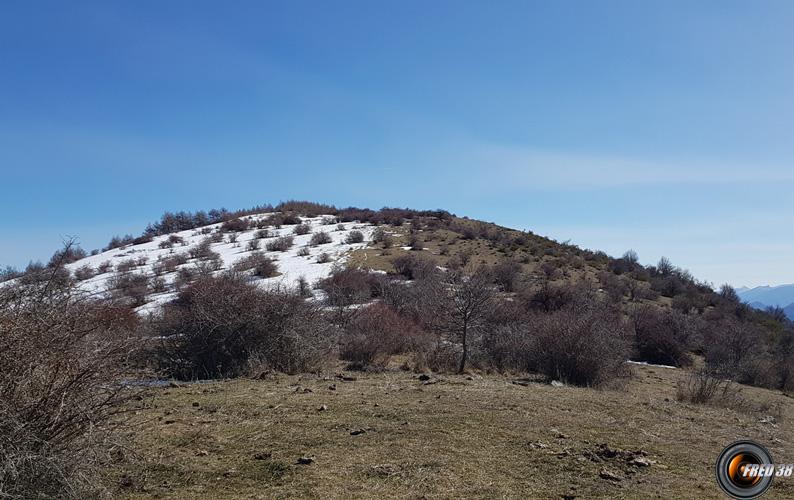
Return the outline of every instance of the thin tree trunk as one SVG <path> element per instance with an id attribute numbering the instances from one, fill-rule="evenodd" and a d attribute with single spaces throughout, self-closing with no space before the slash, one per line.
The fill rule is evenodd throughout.
<path id="1" fill-rule="evenodd" d="M 462 332 L 462 343 L 463 349 L 459 367 L 458 372 L 460 375 L 464 372 L 467 359 L 468 350 L 467 341 L 467 325 L 464 321 Z"/>

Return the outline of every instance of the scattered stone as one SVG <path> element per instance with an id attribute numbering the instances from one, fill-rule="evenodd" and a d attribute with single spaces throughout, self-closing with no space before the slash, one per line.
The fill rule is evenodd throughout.
<path id="1" fill-rule="evenodd" d="M 192 401 L 192 406 L 195 407 L 199 407 L 200 405 L 200 403 L 195 401 L 193 403 Z"/>
<path id="2" fill-rule="evenodd" d="M 126 474 L 123 474 L 119 479 L 119 485 L 121 488 L 128 489 L 133 487 L 134 486 L 134 482 L 133 478 Z"/>
<path id="3" fill-rule="evenodd" d="M 334 391 L 337 389 L 336 384 L 331 384 L 328 388 L 329 390 Z"/>
<path id="4" fill-rule="evenodd" d="M 771 424 L 775 425 L 776 421 L 774 417 L 770 415 L 766 415 L 768 416 L 765 416 L 759 420 L 759 423 L 766 424 Z"/>
<path id="5" fill-rule="evenodd" d="M 209 452 L 205 450 L 200 450 L 195 453 L 196 456 L 208 456 L 209 454 Z"/>
<path id="6" fill-rule="evenodd" d="M 432 379 L 428 380 L 425 380 L 421 383 L 424 385 L 430 385 L 438 383 L 441 380 L 437 379 Z"/>
<path id="7" fill-rule="evenodd" d="M 236 476 L 238 471 L 235 469 L 230 469 L 226 471 L 223 474 L 224 477 L 229 477 Z"/>
<path id="8" fill-rule="evenodd" d="M 548 448 L 548 445 L 544 443 L 540 442 L 534 442 L 529 444 L 530 448 L 535 449 L 544 449 Z"/>
<path id="9" fill-rule="evenodd" d="M 367 430 L 365 429 L 353 429 L 355 430 L 351 430 L 350 433 L 351 436 L 355 436 L 363 434 L 367 432 Z"/>
<path id="10" fill-rule="evenodd" d="M 629 464 L 638 467 L 650 467 L 653 463 L 653 462 L 646 458 L 641 456 L 635 458 L 629 462 Z"/>
<path id="11" fill-rule="evenodd" d="M 337 378 L 343 381 L 356 381 L 357 379 L 356 377 L 343 375 L 344 374 L 339 374 L 338 373 Z"/>
<path id="12" fill-rule="evenodd" d="M 175 423 L 176 421 L 172 419 L 168 419 L 164 421 L 164 424 L 169 425 Z"/>
<path id="13" fill-rule="evenodd" d="M 308 457 L 304 456 L 298 458 L 296 463 L 300 465 L 307 465 L 311 464 L 315 461 L 313 457 Z"/>
<path id="14" fill-rule="evenodd" d="M 554 379 L 551 383 L 551 386 L 556 387 L 564 387 L 565 385 L 563 382 L 555 380 Z"/>
<path id="15" fill-rule="evenodd" d="M 607 469 L 602 469 L 600 472 L 599 476 L 603 479 L 615 482 L 619 482 L 623 479 L 614 472 Z"/>
<path id="16" fill-rule="evenodd" d="M 328 409 L 328 407 L 324 404 L 319 407 L 318 407 L 317 411 L 321 412 L 329 410 Z"/>
<path id="17" fill-rule="evenodd" d="M 427 374 L 422 374 L 417 377 L 419 381 L 429 381 L 431 378 L 431 376 Z"/>
<path id="18" fill-rule="evenodd" d="M 255 454 L 253 458 L 256 460 L 269 460 L 272 456 L 272 452 L 259 452 Z"/>
<path id="19" fill-rule="evenodd" d="M 511 382 L 515 385 L 523 386 L 525 387 L 530 386 L 530 382 L 526 380 L 520 379 L 516 379 L 518 380 L 514 380 Z"/>
<path id="20" fill-rule="evenodd" d="M 174 381 L 170 381 L 172 382 L 169 382 L 169 387 L 174 388 L 180 388 L 181 386 L 181 385 Z"/>

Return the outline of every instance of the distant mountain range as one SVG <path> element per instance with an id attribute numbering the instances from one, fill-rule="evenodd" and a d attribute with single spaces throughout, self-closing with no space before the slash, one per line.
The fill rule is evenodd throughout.
<path id="1" fill-rule="evenodd" d="M 788 285 L 770 286 L 761 286 L 753 288 L 742 287 L 736 290 L 742 301 L 755 308 L 762 309 L 774 306 L 783 308 L 790 319 L 794 320 L 794 284 L 786 284 Z"/>

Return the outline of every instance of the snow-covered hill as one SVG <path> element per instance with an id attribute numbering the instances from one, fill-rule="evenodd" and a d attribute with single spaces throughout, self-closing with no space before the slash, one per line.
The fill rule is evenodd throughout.
<path id="1" fill-rule="evenodd" d="M 263 254 L 275 262 L 279 275 L 268 278 L 251 278 L 256 284 L 263 286 L 281 285 L 292 286 L 302 277 L 310 284 L 328 276 L 335 265 L 343 263 L 351 251 L 365 247 L 371 241 L 374 225 L 359 223 L 337 224 L 333 216 L 301 217 L 301 223 L 311 228 L 308 234 L 293 234 L 297 225 L 283 225 L 279 227 L 267 224 L 272 213 L 245 216 L 239 219 L 251 223 L 251 228 L 240 231 L 232 231 L 217 224 L 155 237 L 149 242 L 112 249 L 76 261 L 65 266 L 80 279 L 79 286 L 89 293 L 104 294 L 113 293 L 114 286 L 122 275 L 147 276 L 150 290 L 146 295 L 144 305 L 138 308 L 140 312 L 151 310 L 175 297 L 177 277 L 181 269 L 187 271 L 210 267 L 215 274 L 234 268 L 237 263 L 253 254 Z M 293 244 L 285 251 L 267 250 L 266 245 L 279 237 L 293 236 Z M 310 245 L 312 236 L 322 231 L 330 237 L 330 243 Z M 201 245 L 215 253 L 209 260 L 196 255 Z M 352 231 L 359 231 L 363 236 L 363 242 L 350 243 L 349 238 Z"/>

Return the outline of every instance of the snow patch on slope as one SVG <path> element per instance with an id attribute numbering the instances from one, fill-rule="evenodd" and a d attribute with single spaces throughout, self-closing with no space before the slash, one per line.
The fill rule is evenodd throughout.
<path id="1" fill-rule="evenodd" d="M 211 244 L 210 249 L 220 255 L 222 267 L 215 275 L 230 269 L 239 261 L 256 252 L 262 253 L 273 259 L 278 268 L 279 276 L 263 279 L 254 279 L 254 283 L 263 287 L 282 286 L 293 287 L 302 276 L 311 284 L 329 276 L 334 266 L 344 263 L 351 251 L 366 247 L 371 240 L 375 227 L 367 223 L 343 223 L 344 229 L 338 229 L 336 224 L 327 224 L 329 216 L 301 217 L 303 224 L 310 226 L 311 232 L 304 235 L 292 234 L 296 225 L 285 225 L 280 228 L 264 226 L 234 233 L 224 233 L 223 241 Z M 109 286 L 119 264 L 128 260 L 146 261 L 129 272 L 146 274 L 151 278 L 155 277 L 154 266 L 163 259 L 178 254 L 188 254 L 189 249 L 198 245 L 214 233 L 219 232 L 221 223 L 194 229 L 158 236 L 150 242 L 113 249 L 93 255 L 67 265 L 67 269 L 73 272 L 79 268 L 86 266 L 96 269 L 103 265 L 110 265 L 110 270 L 78 283 L 84 291 L 94 294 L 103 295 L 110 293 Z M 165 293 L 150 294 L 145 305 L 139 308 L 140 312 L 154 310 L 160 305 L 175 298 L 177 292 L 172 288 L 177 272 L 161 274 L 168 288 Z M 292 236 L 295 244 L 286 252 L 266 251 L 265 245 L 274 238 L 283 236 Z M 312 235 L 321 231 L 326 232 L 332 240 L 328 245 L 308 246 Z M 260 229 L 267 229 L 270 237 L 260 239 L 260 250 L 249 250 L 249 243 Z M 346 243 L 346 239 L 353 230 L 361 231 L 365 239 L 362 243 Z M 176 244 L 171 248 L 160 248 L 160 244 L 168 240 L 173 235 L 180 237 L 185 242 Z M 246 216 L 240 218 L 255 222 L 264 221 L 273 213 Z M 194 267 L 198 260 L 190 259 L 178 268 Z M 317 257 L 323 253 L 328 254 L 329 262 L 317 263 Z M 297 255 L 304 246 L 309 250 L 309 256 Z M 229 234 L 236 234 L 236 242 L 229 242 Z"/>

